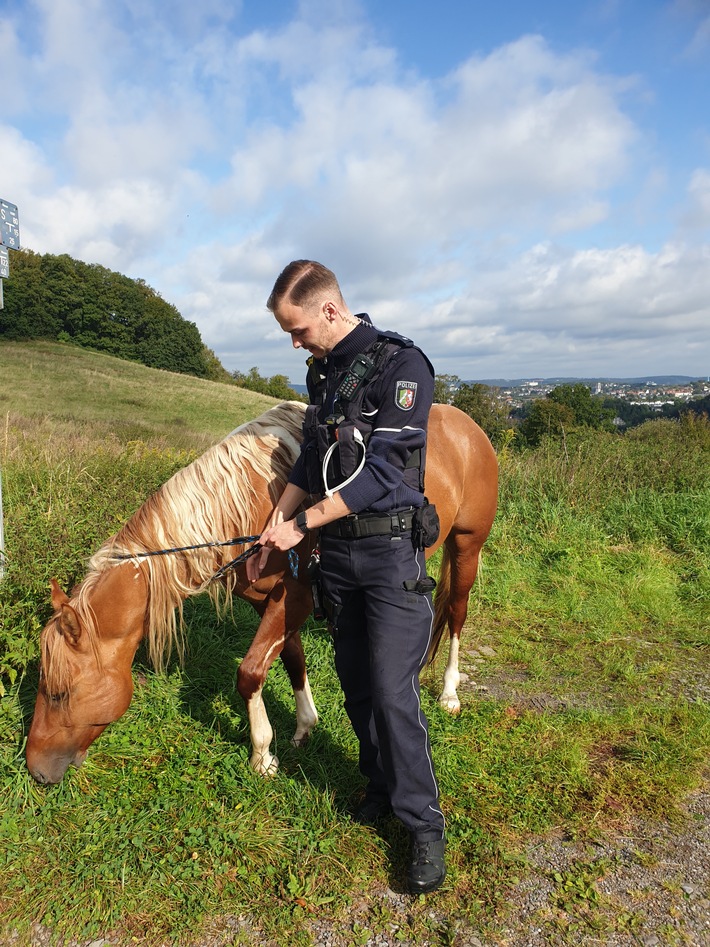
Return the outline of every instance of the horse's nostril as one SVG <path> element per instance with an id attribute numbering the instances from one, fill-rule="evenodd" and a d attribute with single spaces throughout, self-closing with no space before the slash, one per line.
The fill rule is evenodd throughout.
<path id="1" fill-rule="evenodd" d="M 46 785 L 49 781 L 47 777 L 43 773 L 39 771 L 32 771 L 31 774 L 36 781 L 41 784 Z"/>

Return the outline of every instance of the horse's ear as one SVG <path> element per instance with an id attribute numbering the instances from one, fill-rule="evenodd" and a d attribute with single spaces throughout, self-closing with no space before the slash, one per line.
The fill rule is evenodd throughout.
<path id="1" fill-rule="evenodd" d="M 77 614 L 71 606 L 67 604 L 62 604 L 59 610 L 58 621 L 58 629 L 68 644 L 75 646 L 78 644 L 81 634 L 81 628 Z"/>
<path id="2" fill-rule="evenodd" d="M 56 612 L 61 606 L 69 602 L 69 598 L 59 585 L 56 579 L 52 577 L 51 582 L 51 604 Z"/>

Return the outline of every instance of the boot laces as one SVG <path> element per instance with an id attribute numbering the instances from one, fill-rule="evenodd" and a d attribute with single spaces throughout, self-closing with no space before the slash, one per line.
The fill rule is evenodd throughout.
<path id="1" fill-rule="evenodd" d="M 413 845 L 413 856 L 412 861 L 417 864 L 431 863 L 436 854 L 437 842 L 433 841 L 424 841 L 414 840 Z"/>

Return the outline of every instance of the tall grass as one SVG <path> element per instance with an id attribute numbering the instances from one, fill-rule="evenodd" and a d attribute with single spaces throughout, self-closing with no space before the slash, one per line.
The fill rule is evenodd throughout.
<path id="1" fill-rule="evenodd" d="M 555 690 L 565 690 L 577 676 L 588 686 L 591 677 L 610 694 L 608 683 L 618 678 L 636 683 L 645 678 L 677 693 L 680 669 L 667 676 L 668 666 L 682 660 L 682 649 L 690 647 L 693 663 L 708 644 L 708 602 L 710 598 L 710 429 L 707 419 L 687 418 L 680 422 L 653 421 L 625 437 L 593 431 L 564 446 L 549 440 L 534 452 L 508 453 L 502 466 L 500 512 L 487 550 L 485 575 L 479 608 L 483 617 L 493 612 L 506 644 L 504 654 L 525 668 L 534 677 L 556 668 Z M 619 689 L 615 700 L 636 699 L 635 692 Z M 624 661 L 617 661 L 618 642 L 623 642 Z"/>
<path id="2" fill-rule="evenodd" d="M 262 780 L 250 772 L 247 716 L 235 688 L 235 671 L 256 629 L 257 617 L 241 602 L 220 622 L 203 596 L 187 603 L 189 652 L 184 669 L 172 663 L 164 674 L 154 674 L 141 651 L 134 667 L 135 698 L 126 715 L 101 735 L 81 770 L 72 770 L 59 787 L 41 788 L 26 773 L 22 752 L 37 685 L 37 633 L 49 614 L 48 582 L 55 575 L 66 588 L 82 578 L 86 558 L 162 482 L 206 445 L 204 431 L 226 433 L 244 418 L 226 417 L 219 385 L 202 391 L 199 426 L 165 424 L 141 407 L 142 437 L 122 407 L 114 424 L 105 400 L 91 418 L 88 402 L 77 417 L 46 380 L 44 398 L 4 414 L 0 445 L 6 511 L 7 577 L 0 589 L 0 668 L 4 689 L 0 715 L 0 932 L 28 944 L 35 921 L 66 938 L 110 937 L 116 943 L 188 942 L 217 919 L 233 932 L 233 942 L 311 943 L 318 920 L 335 922 L 345 944 L 394 931 L 403 943 L 449 943 L 456 925 L 495 929 L 510 880 L 526 869 L 519 856 L 530 835 L 558 830 L 590 835 L 633 814 L 670 815 L 683 792 L 702 781 L 708 746 L 708 573 L 710 525 L 709 438 L 707 421 L 656 422 L 623 437 L 595 434 L 521 453 L 507 449 L 501 456 L 501 503 L 463 640 L 463 655 L 474 683 L 488 690 L 462 689 L 462 715 L 451 719 L 436 706 L 439 668 L 425 673 L 423 693 L 448 825 L 450 872 L 433 914 L 431 899 L 412 900 L 396 917 L 384 886 L 401 890 L 408 840 L 395 823 L 376 833 L 353 824 L 346 815 L 347 800 L 360 788 L 355 741 L 345 717 L 326 628 L 310 620 L 302 633 L 320 721 L 306 749 L 289 746 L 295 715 L 286 673 L 274 665 L 264 691 L 282 767 L 274 780 Z M 139 389 L 162 373 L 128 365 Z M 38 353 L 31 347 L 12 356 L 23 369 Z M 184 399 L 196 397 L 191 378 Z"/>
<path id="3" fill-rule="evenodd" d="M 0 414 L 11 413 L 25 418 L 43 416 L 62 430 L 62 420 L 74 425 L 103 423 L 106 435 L 115 434 L 123 441 L 156 438 L 176 446 L 205 447 L 275 403 L 275 399 L 228 385 L 155 369 L 63 343 L 40 341 L 17 343 L 4 341 L 0 347 Z"/>

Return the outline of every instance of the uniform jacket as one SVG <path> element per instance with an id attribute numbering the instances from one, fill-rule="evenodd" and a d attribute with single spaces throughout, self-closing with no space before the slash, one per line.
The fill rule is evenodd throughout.
<path id="1" fill-rule="evenodd" d="M 405 482 L 405 469 L 411 453 L 420 449 L 424 458 L 428 418 L 433 398 L 434 376 L 430 363 L 419 349 L 412 346 L 398 349 L 379 368 L 367 387 L 361 413 L 371 426 L 364 467 L 355 479 L 340 490 L 340 496 L 353 513 L 371 512 L 384 513 L 410 506 L 421 507 L 425 498 L 418 487 Z M 368 350 L 378 338 L 377 329 L 371 325 L 366 314 L 360 314 L 361 323 L 336 345 L 325 361 L 326 394 L 319 418 L 323 422 L 333 408 L 334 395 L 342 376 L 357 355 Z M 300 454 L 290 476 L 289 481 L 308 492 L 309 488 L 303 456 L 312 443 L 306 431 Z M 314 390 L 309 377 L 309 397 L 314 401 Z"/>

